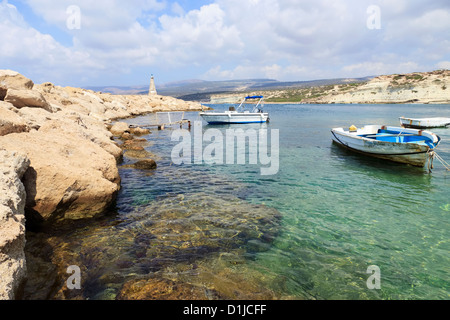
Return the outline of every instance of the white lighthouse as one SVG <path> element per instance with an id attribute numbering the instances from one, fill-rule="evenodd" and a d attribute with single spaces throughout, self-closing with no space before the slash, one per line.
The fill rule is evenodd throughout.
<path id="1" fill-rule="evenodd" d="M 149 95 L 157 95 L 157 93 L 155 85 L 153 73 L 151 76 L 151 80 L 149 90 Z"/>

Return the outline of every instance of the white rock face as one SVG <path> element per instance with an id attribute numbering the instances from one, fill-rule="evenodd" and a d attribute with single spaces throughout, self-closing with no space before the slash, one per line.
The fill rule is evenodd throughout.
<path id="1" fill-rule="evenodd" d="M 24 156 L 16 153 L 0 150 L 0 300 L 10 300 L 16 298 L 20 287 L 26 277 L 26 266 L 24 250 L 25 242 L 25 217 L 24 212 L 26 197 L 25 189 L 21 181 L 22 177 L 28 168 L 29 164 L 29 160 Z"/>
<path id="2" fill-rule="evenodd" d="M 375 78 L 367 83 L 347 92 L 343 92 L 335 91 L 324 97 L 319 98 L 317 102 L 322 103 L 353 103 L 357 104 L 366 103 L 404 103 L 443 104 L 450 103 L 450 70 L 442 70 L 425 73 L 418 73 L 399 75 L 380 76 Z"/>

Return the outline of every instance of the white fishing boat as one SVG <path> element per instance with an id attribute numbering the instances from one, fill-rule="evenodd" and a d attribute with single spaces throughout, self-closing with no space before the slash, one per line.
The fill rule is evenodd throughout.
<path id="1" fill-rule="evenodd" d="M 375 125 L 368 125 L 362 128 L 357 128 L 353 126 L 346 130 L 342 128 L 336 128 L 332 129 L 332 140 L 339 145 L 359 153 L 362 153 L 374 157 L 421 167 L 425 165 L 430 156 L 430 152 L 434 150 L 439 145 L 441 138 L 432 132 L 406 128 Z"/>
<path id="2" fill-rule="evenodd" d="M 400 117 L 400 122 L 403 127 L 408 128 L 424 129 L 429 128 L 433 128 L 446 127 L 450 125 L 450 118 L 441 117 L 429 118 L 412 118 Z"/>
<path id="3" fill-rule="evenodd" d="M 210 124 L 232 124 L 255 123 L 261 123 L 269 121 L 269 114 L 264 112 L 263 111 L 263 96 L 247 96 L 242 102 L 236 109 L 234 107 L 230 107 L 228 111 L 220 112 L 200 112 L 199 115 L 206 121 Z M 253 108 L 250 110 L 244 110 L 249 105 L 247 100 L 258 100 L 257 104 L 253 104 Z"/>

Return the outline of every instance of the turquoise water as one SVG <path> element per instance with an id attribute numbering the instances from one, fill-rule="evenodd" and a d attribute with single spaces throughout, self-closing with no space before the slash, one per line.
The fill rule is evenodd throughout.
<path id="1" fill-rule="evenodd" d="M 185 183 L 177 180 L 169 186 L 163 181 L 155 182 L 170 188 L 157 191 L 159 195 L 166 193 L 189 193 L 201 191 L 220 197 L 222 192 L 240 197 L 248 202 L 274 208 L 281 214 L 280 231 L 267 250 L 246 254 L 250 267 L 268 275 L 264 284 L 284 296 L 299 298 L 338 299 L 449 299 L 449 251 L 450 175 L 438 161 L 431 175 L 426 170 L 357 155 L 340 148 L 331 142 L 330 129 L 334 127 L 362 126 L 372 124 L 398 125 L 398 116 L 420 117 L 449 116 L 450 105 L 267 105 L 265 110 L 269 112 L 271 120 L 269 124 L 250 125 L 254 129 L 278 129 L 280 136 L 280 172 L 273 176 L 261 176 L 257 165 L 182 165 L 176 168 L 198 173 L 202 172 L 226 178 L 211 183 L 200 179 Z M 176 142 L 169 143 L 171 130 L 152 134 L 149 139 L 156 143 L 150 149 L 161 156 L 162 166 L 170 164 L 170 150 Z M 450 160 L 450 129 L 432 129 L 443 140 L 437 151 L 446 161 Z M 381 273 L 381 290 L 368 290 L 366 282 L 369 276 L 366 271 L 370 265 L 379 266 Z M 209 126 L 205 124 L 203 130 L 217 128 L 223 132 L 230 128 L 249 129 L 249 125 Z M 198 120 L 197 113 L 186 115 L 193 120 Z M 219 110 L 224 106 L 211 106 Z"/>
<path id="2" fill-rule="evenodd" d="M 44 238 L 44 243 L 53 247 L 52 261 L 63 261 L 60 270 L 71 264 L 80 265 L 83 273 L 82 298 L 99 299 L 114 299 L 122 295 L 123 285 L 141 279 L 174 281 L 180 286 L 189 286 L 189 292 L 199 289 L 205 299 L 450 299 L 449 226 L 450 204 L 450 175 L 437 160 L 433 171 L 361 156 L 342 149 L 332 143 L 330 129 L 336 127 L 363 126 L 369 124 L 398 125 L 398 116 L 421 117 L 450 116 L 450 105 L 287 105 L 265 105 L 272 121 L 267 124 L 220 126 L 203 126 L 202 130 L 216 129 L 224 135 L 227 129 L 279 130 L 279 171 L 276 175 L 261 176 L 259 164 L 172 164 L 171 151 L 179 142 L 170 140 L 176 128 L 153 132 L 144 138 L 149 142 L 146 148 L 159 165 L 157 170 L 149 171 L 121 168 L 122 185 L 117 204 L 117 211 L 96 223 L 91 222 Z M 436 151 L 450 163 L 450 129 L 432 129 L 443 141 Z M 368 266 L 379 266 L 381 290 L 371 290 L 367 288 Z M 125 120 L 131 124 L 144 125 L 150 121 L 149 116 Z M 193 121 L 200 120 L 197 113 L 186 113 L 185 117 Z M 60 298 L 61 294 L 52 289 L 51 297 Z M 125 157 L 125 165 L 137 160 Z M 65 292 L 65 298 L 78 294 Z M 222 105 L 212 105 L 217 109 L 224 109 Z"/>

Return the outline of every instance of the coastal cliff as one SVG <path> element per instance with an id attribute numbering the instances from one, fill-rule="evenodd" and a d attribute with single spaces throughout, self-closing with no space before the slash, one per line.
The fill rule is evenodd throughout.
<path id="1" fill-rule="evenodd" d="M 0 70 L 0 272 L 0 299 L 16 299 L 21 284 L 26 277 L 26 264 L 23 250 L 25 243 L 25 220 L 29 224 L 46 222 L 50 223 L 64 219 L 83 219 L 102 215 L 114 202 L 120 187 L 120 178 L 117 165 L 121 158 L 123 151 L 113 139 L 113 135 L 108 129 L 111 121 L 158 111 L 192 111 L 201 110 L 200 104 L 157 95 L 148 96 L 140 95 L 113 95 L 77 88 L 56 86 L 50 83 L 34 85 L 33 81 L 18 73 L 10 70 Z"/>
<path id="2" fill-rule="evenodd" d="M 247 95 L 264 95 L 266 103 L 294 103 L 317 104 L 396 104 L 407 103 L 430 104 L 445 104 L 450 103 L 450 70 L 438 70 L 430 72 L 420 72 L 405 74 L 384 75 L 375 77 L 368 81 L 355 81 L 355 79 L 347 79 L 336 84 L 318 85 L 296 88 L 269 90 L 233 92 L 217 94 L 211 94 L 210 103 L 239 103 Z"/>
<path id="3" fill-rule="evenodd" d="M 310 99 L 316 103 L 353 103 L 357 104 L 370 103 L 384 104 L 395 103 L 445 104 L 450 102 L 450 70 L 440 70 L 431 72 L 421 73 L 400 74 L 380 76 L 373 79 L 369 82 L 352 86 L 336 86 L 325 94 L 315 99 Z"/>

